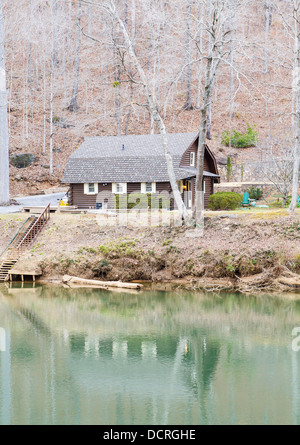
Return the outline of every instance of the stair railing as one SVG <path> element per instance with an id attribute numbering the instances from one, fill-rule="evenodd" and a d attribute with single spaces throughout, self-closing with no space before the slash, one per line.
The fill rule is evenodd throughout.
<path id="1" fill-rule="evenodd" d="M 30 229 L 20 241 L 16 247 L 17 250 L 19 251 L 25 247 L 30 245 L 38 234 L 42 229 L 50 218 L 50 203 L 49 203 L 41 214 L 37 219 Z"/>
<path id="2" fill-rule="evenodd" d="M 0 255 L 0 261 L 2 257 L 4 257 L 5 253 L 6 254 L 9 249 L 10 251 L 10 247 L 15 240 L 19 234 L 30 218 L 30 217 L 26 219 L 26 220 L 17 232 L 13 238 L 8 245 Z"/>

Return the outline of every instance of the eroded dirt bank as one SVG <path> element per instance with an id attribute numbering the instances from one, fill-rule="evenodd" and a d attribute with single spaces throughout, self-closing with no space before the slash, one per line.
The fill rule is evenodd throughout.
<path id="1" fill-rule="evenodd" d="M 219 289 L 234 289 L 243 291 L 264 290 L 300 290 L 300 214 L 293 218 L 284 211 L 253 213 L 241 213 L 222 215 L 215 212 L 208 213 L 205 220 L 205 229 L 203 237 L 190 237 L 191 230 L 184 227 L 125 227 L 113 226 L 111 221 L 105 223 L 97 219 L 96 215 L 73 215 L 53 214 L 47 226 L 39 236 L 36 243 L 29 249 L 19 262 L 18 267 L 27 270 L 40 269 L 44 280 L 59 280 L 65 274 L 89 278 L 129 281 L 136 280 L 144 280 L 156 283 L 173 282 L 192 288 Z M 25 214 L 0 216 L 0 250 L 2 251 L 18 228 L 26 218 Z"/>

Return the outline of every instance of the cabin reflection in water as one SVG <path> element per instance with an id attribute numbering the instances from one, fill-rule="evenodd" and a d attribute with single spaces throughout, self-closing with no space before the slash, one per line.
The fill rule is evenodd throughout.
<path id="1" fill-rule="evenodd" d="M 152 292 L 135 295 L 115 295 L 108 292 L 38 288 L 32 289 L 0 288 L 0 325 L 6 329 L 6 353 L 0 353 L 0 424 L 174 424 L 249 423 L 300 423 L 300 356 L 292 353 L 290 338 L 293 326 L 300 325 L 300 310 L 297 302 L 274 301 L 274 297 L 255 300 L 246 296 L 226 295 L 222 297 Z"/>
<path id="2" fill-rule="evenodd" d="M 70 334 L 68 337 L 68 345 L 75 358 L 80 355 L 91 361 L 88 366 L 99 366 L 93 359 L 96 358 L 101 360 L 102 364 L 108 364 L 112 369 L 108 372 L 108 367 L 102 368 L 105 373 L 104 379 L 118 377 L 115 373 L 116 364 L 119 360 L 122 365 L 122 373 L 127 370 L 129 379 L 131 374 L 133 365 L 138 369 L 139 363 L 147 362 L 147 367 L 143 369 L 143 375 L 148 372 L 148 378 L 152 378 L 156 374 L 163 370 L 168 369 L 171 375 L 178 374 L 177 379 L 180 375 L 181 384 L 185 385 L 196 394 L 199 388 L 208 389 L 216 368 L 220 352 L 220 346 L 218 341 L 210 341 L 205 337 L 179 338 L 171 336 L 158 338 L 145 339 L 144 336 L 129 336 L 126 338 L 93 338 L 80 334 Z M 155 379 L 159 387 L 164 382 L 166 375 L 163 380 Z M 101 376 L 101 368 L 99 368 L 98 378 Z M 82 364 L 86 365 L 86 361 L 82 361 Z M 136 385 L 136 380 L 132 383 Z"/>

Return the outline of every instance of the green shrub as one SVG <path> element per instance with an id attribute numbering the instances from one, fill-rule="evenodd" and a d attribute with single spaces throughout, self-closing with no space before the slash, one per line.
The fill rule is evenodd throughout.
<path id="1" fill-rule="evenodd" d="M 258 187 L 259 188 L 254 188 L 252 185 L 247 191 L 249 194 L 249 198 L 252 199 L 257 200 L 261 199 L 263 195 L 263 191 Z"/>
<path id="2" fill-rule="evenodd" d="M 109 261 L 103 260 L 102 260 L 93 268 L 94 276 L 99 277 L 105 277 L 109 271 L 110 271 L 111 267 L 108 262 Z"/>
<path id="3" fill-rule="evenodd" d="M 209 197 L 209 208 L 212 210 L 233 210 L 237 208 L 241 205 L 243 197 L 240 194 L 232 192 L 217 192 Z"/>
<path id="4" fill-rule="evenodd" d="M 228 182 L 230 182 L 230 180 L 232 172 L 232 165 L 230 156 L 227 156 L 227 160 L 226 173 L 226 177 Z"/>
<path id="5" fill-rule="evenodd" d="M 295 269 L 298 271 L 300 271 L 300 255 L 298 255 L 300 254 L 296 255 L 294 261 Z"/>
<path id="6" fill-rule="evenodd" d="M 276 201 L 269 203 L 269 206 L 272 208 L 282 208 L 283 206 L 283 200 L 279 198 L 277 198 Z M 287 208 L 290 206 L 292 196 L 288 196 L 285 204 L 284 207 Z"/>
<path id="7" fill-rule="evenodd" d="M 286 202 L 285 207 L 289 207 L 291 203 L 292 197 L 293 196 L 288 196 Z"/>
<path id="8" fill-rule="evenodd" d="M 252 128 L 247 122 L 247 129 L 245 133 L 240 133 L 235 130 L 231 132 L 225 130 L 222 135 L 222 144 L 226 145 L 227 146 L 231 145 L 231 146 L 239 148 L 245 148 L 253 146 L 256 146 L 257 142 L 258 133 L 255 129 L 256 125 L 255 124 Z"/>

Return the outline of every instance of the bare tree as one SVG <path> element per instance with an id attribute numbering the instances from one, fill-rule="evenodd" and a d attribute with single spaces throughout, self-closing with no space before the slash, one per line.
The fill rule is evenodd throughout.
<path id="1" fill-rule="evenodd" d="M 75 72 L 73 88 L 72 96 L 71 101 L 69 107 L 68 106 L 69 111 L 77 111 L 78 109 L 78 92 L 79 76 L 80 60 L 81 38 L 81 28 L 80 28 L 82 12 L 82 5 L 81 0 L 78 0 L 77 26 L 76 39 L 76 45 L 75 68 Z"/>
<path id="2" fill-rule="evenodd" d="M 4 28 L 3 17 L 2 0 L 0 0 L 0 204 L 6 204 L 9 200 L 9 143 L 8 126 L 7 103 L 6 76 L 4 46 Z"/>
<path id="3" fill-rule="evenodd" d="M 193 110 L 192 101 L 192 69 L 191 64 L 192 58 L 191 35 L 191 18 L 192 0 L 187 0 L 186 11 L 186 56 L 187 60 L 186 81 L 186 102 L 183 109 L 189 110 Z"/>
<path id="4" fill-rule="evenodd" d="M 58 64 L 58 57 L 59 39 L 58 18 L 58 0 L 52 0 L 52 10 L 53 18 L 52 22 L 53 32 L 53 61 L 55 68 Z"/>
<path id="5" fill-rule="evenodd" d="M 292 199 L 289 208 L 290 212 L 294 213 L 296 208 L 299 182 L 300 154 L 300 0 L 291 0 L 289 3 L 282 6 L 279 1 L 274 0 L 271 4 L 275 7 L 282 18 L 286 33 L 288 34 L 289 38 L 293 40 L 294 45 L 293 62 L 293 72 L 292 95 L 292 105 L 295 101 L 295 112 L 292 110 L 294 117 L 292 121 L 293 124 L 294 138 L 295 139 L 293 153 L 293 172 Z"/>
<path id="6" fill-rule="evenodd" d="M 113 50 L 114 74 L 114 79 L 115 101 L 115 112 L 117 131 L 117 136 L 121 136 L 121 75 L 122 69 L 119 54 L 117 54 L 119 47 L 119 32 L 114 30 L 114 26 L 115 22 L 112 19 L 111 28 L 111 38 L 113 43 L 114 41 Z"/>
<path id="7" fill-rule="evenodd" d="M 300 154 L 300 0 L 293 0 L 293 6 L 294 10 L 293 11 L 295 39 L 294 69 L 294 83 L 293 87 L 297 90 L 295 91 L 296 101 L 295 126 L 295 141 L 293 153 L 294 162 L 293 175 L 292 199 L 290 205 L 289 210 L 294 213 L 296 208 L 299 182 Z"/>
<path id="8" fill-rule="evenodd" d="M 158 106 L 154 101 L 147 77 L 141 63 L 138 59 L 131 40 L 124 23 L 119 16 L 113 0 L 111 0 L 101 5 L 114 19 L 118 24 L 122 33 L 123 33 L 124 41 L 131 62 L 135 68 L 139 76 L 139 81 L 131 80 L 134 81 L 142 87 L 147 100 L 147 106 L 151 116 L 152 116 L 153 120 L 157 126 L 162 138 L 162 145 L 165 155 L 168 173 L 171 186 L 176 204 L 182 219 L 186 221 L 188 220 L 188 213 L 185 205 L 183 201 L 178 187 L 174 170 L 172 156 L 168 144 L 168 139 L 166 127 L 163 119 L 159 111 Z"/>
<path id="9" fill-rule="evenodd" d="M 198 149 L 197 162 L 196 190 L 194 216 L 196 223 L 201 223 L 204 205 L 203 196 L 203 182 L 204 158 L 210 105 L 211 105 L 213 87 L 219 64 L 232 49 L 231 40 L 230 36 L 233 10 L 233 2 L 230 0 L 197 0 L 197 2 L 202 3 L 206 13 L 202 24 L 197 24 L 199 31 L 205 33 L 206 45 L 206 49 L 202 50 L 198 47 L 201 56 L 206 62 L 204 86 L 202 96 L 200 125 Z M 235 2 L 235 14 L 239 3 Z"/>
<path id="10" fill-rule="evenodd" d="M 293 157 L 294 153 L 293 144 L 287 145 L 287 140 L 277 140 L 276 144 L 278 148 L 274 151 L 274 141 L 267 140 L 267 145 L 263 149 L 265 160 L 261 162 L 261 170 L 263 174 L 269 181 L 273 183 L 277 190 L 282 196 L 282 207 L 285 207 L 288 198 L 291 192 L 293 180 Z"/>
<path id="11" fill-rule="evenodd" d="M 263 73 L 267 74 L 268 72 L 269 56 L 269 48 L 268 50 L 269 42 L 269 35 L 270 27 L 272 23 L 272 13 L 273 9 L 272 2 L 269 0 L 264 0 L 265 23 L 265 37 L 264 58 L 264 62 Z"/>

